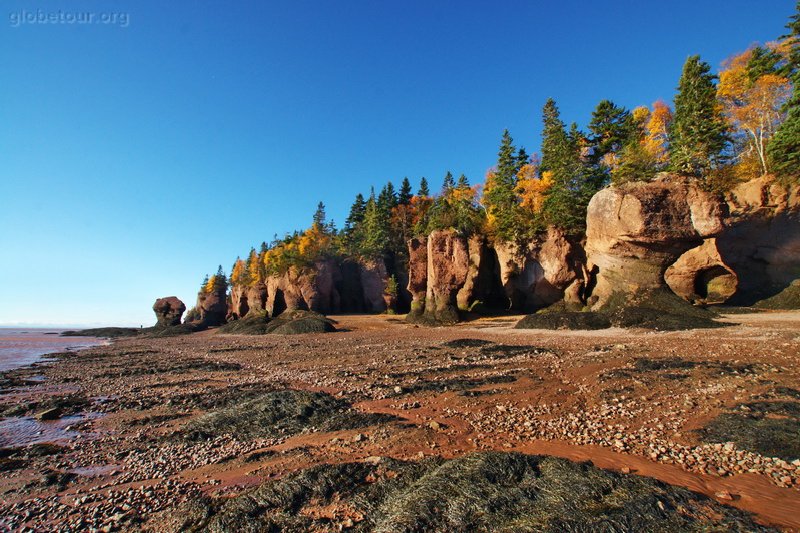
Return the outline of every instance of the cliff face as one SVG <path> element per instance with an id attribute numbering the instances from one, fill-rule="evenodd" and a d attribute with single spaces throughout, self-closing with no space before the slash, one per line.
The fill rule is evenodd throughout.
<path id="1" fill-rule="evenodd" d="M 613 293 L 632 294 L 668 288 L 677 295 L 692 303 L 725 303 L 751 305 L 792 288 L 792 282 L 800 277 L 800 188 L 787 189 L 768 178 L 761 178 L 742 183 L 723 198 L 704 192 L 691 183 L 674 176 L 665 175 L 650 183 L 636 183 L 605 189 L 596 194 L 590 202 L 587 217 L 587 268 L 592 274 L 592 283 L 596 283 L 589 300 L 594 308 L 600 308 Z"/>
<path id="2" fill-rule="evenodd" d="M 581 242 L 552 227 L 528 244 L 492 243 L 482 236 L 463 237 L 453 230 L 439 231 L 408 241 L 409 265 L 393 274 L 401 285 L 398 295 L 387 292 L 391 271 L 383 261 L 325 260 L 305 268 L 293 268 L 280 276 L 270 276 L 261 286 L 232 288 L 229 318 L 236 319 L 258 311 L 275 317 L 286 310 L 310 310 L 325 314 L 343 312 L 379 313 L 402 306 L 411 308 L 407 319 L 436 325 L 458 322 L 460 312 L 530 312 L 563 301 L 568 309 L 605 309 L 613 302 L 618 307 L 657 294 L 681 305 L 674 295 L 692 303 L 729 303 L 752 305 L 767 297 L 781 305 L 799 297 L 780 295 L 783 290 L 800 292 L 800 255 L 800 186 L 788 191 L 765 178 L 745 182 L 723 197 L 702 191 L 691 181 L 664 173 L 652 182 L 635 182 L 600 190 L 588 204 L 586 240 Z M 226 312 L 224 295 L 202 293 L 197 304 L 206 325 L 215 325 Z"/>
<path id="3" fill-rule="evenodd" d="M 413 298 L 409 320 L 433 324 L 446 324 L 458 321 L 458 311 L 497 312 L 535 310 L 552 304 L 565 298 L 579 305 L 584 285 L 582 264 L 583 250 L 579 243 L 571 241 L 560 231 L 551 228 L 547 233 L 523 247 L 505 243 L 492 244 L 479 235 L 468 239 L 452 231 L 435 231 L 426 239 L 412 239 L 409 243 L 409 289 Z"/>

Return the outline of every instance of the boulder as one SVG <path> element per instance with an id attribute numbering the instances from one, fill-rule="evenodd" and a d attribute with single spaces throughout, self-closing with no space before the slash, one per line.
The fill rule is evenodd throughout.
<path id="1" fill-rule="evenodd" d="M 153 306 L 153 311 L 155 312 L 157 320 L 156 326 L 163 327 L 180 325 L 182 315 L 186 310 L 186 306 L 181 300 L 174 296 L 160 298 L 156 300 Z"/>
<path id="2" fill-rule="evenodd" d="M 700 246 L 690 249 L 678 258 L 676 262 L 669 266 L 665 273 L 665 281 L 674 293 L 692 303 L 715 304 L 724 303 L 736 293 L 738 282 L 738 278 L 732 269 L 726 265 L 717 248 L 717 238 L 705 239 Z"/>

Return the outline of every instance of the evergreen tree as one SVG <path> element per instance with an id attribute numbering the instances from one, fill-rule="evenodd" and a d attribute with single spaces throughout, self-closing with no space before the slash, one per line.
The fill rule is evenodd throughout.
<path id="1" fill-rule="evenodd" d="M 378 197 L 377 202 L 378 206 L 383 210 L 388 213 L 397 205 L 397 196 L 392 183 L 388 182 L 382 189 Z"/>
<path id="2" fill-rule="evenodd" d="M 520 147 L 517 156 L 517 165 L 516 165 L 518 169 L 525 165 L 530 163 L 530 157 L 527 153 L 524 147 Z"/>
<path id="3" fill-rule="evenodd" d="M 363 221 L 366 209 L 366 203 L 362 194 L 358 193 L 353 204 L 352 205 L 348 216 L 345 221 L 344 232 L 348 233 L 354 229 L 357 225 Z"/>
<path id="4" fill-rule="evenodd" d="M 313 216 L 313 226 L 321 229 L 325 228 L 326 214 L 324 203 L 320 201 L 315 212 Z"/>
<path id="5" fill-rule="evenodd" d="M 496 237 L 503 241 L 513 241 L 519 237 L 519 226 L 518 199 L 515 191 L 520 161 L 511 136 L 508 130 L 504 130 L 498 154 L 498 159 L 496 167 L 489 175 L 484 189 L 483 202 L 486 209 L 490 225 Z"/>
<path id="6" fill-rule="evenodd" d="M 592 118 L 589 124 L 591 153 L 589 160 L 592 166 L 592 175 L 590 179 L 594 188 L 598 190 L 608 182 L 616 157 L 627 143 L 633 132 L 634 128 L 630 112 L 608 100 L 602 100 L 596 107 L 592 114 Z"/>
<path id="7" fill-rule="evenodd" d="M 569 135 L 560 117 L 560 113 L 554 101 L 550 98 L 543 108 L 542 160 L 541 167 L 542 173 L 546 172 L 553 182 L 544 201 L 542 210 L 546 223 L 572 231 L 580 230 L 585 224 L 585 208 L 593 192 L 581 154 L 580 146 L 585 136 L 578 130 L 577 125 L 573 123 Z"/>
<path id="8" fill-rule="evenodd" d="M 454 178 L 451 172 L 448 170 L 443 181 L 442 192 L 443 195 L 447 195 L 455 186 Z"/>
<path id="9" fill-rule="evenodd" d="M 551 98 L 547 100 L 543 109 L 543 124 L 544 124 L 542 136 L 542 155 L 540 163 L 540 170 L 543 172 L 550 171 L 564 165 L 565 150 L 569 143 L 566 132 L 564 123 L 560 120 L 560 113 L 554 100 Z"/>
<path id="10" fill-rule="evenodd" d="M 367 257 L 376 258 L 382 256 L 387 247 L 389 236 L 388 230 L 389 222 L 386 211 L 379 206 L 373 191 L 366 203 L 363 223 L 364 225 L 364 239 L 361 248 L 361 254 Z"/>
<path id="11" fill-rule="evenodd" d="M 675 112 L 670 134 L 670 163 L 673 170 L 689 175 L 700 177 L 721 166 L 725 162 L 723 153 L 728 142 L 727 125 L 716 99 L 715 76 L 710 73 L 710 66 L 700 60 L 699 56 L 690 56 L 684 65 L 675 100 Z"/>
<path id="12" fill-rule="evenodd" d="M 201 287 L 201 291 L 205 292 L 206 290 L 207 292 L 207 288 L 209 285 L 209 276 L 207 275 L 205 275 L 202 282 Z"/>
<path id="13" fill-rule="evenodd" d="M 469 182 L 465 174 L 462 173 L 459 178 L 456 186 L 458 189 L 469 188 L 470 186 Z"/>
<path id="14" fill-rule="evenodd" d="M 780 54 L 768 48 L 757 46 L 752 50 L 752 54 L 747 65 L 748 77 L 751 83 L 763 76 L 767 74 L 773 74 L 777 73 L 779 69 L 779 65 L 782 60 Z"/>
<path id="15" fill-rule="evenodd" d="M 406 176 L 402 181 L 398 196 L 398 205 L 409 205 L 413 195 L 411 185 L 409 180 Z"/>
<path id="16" fill-rule="evenodd" d="M 431 195 L 430 194 L 428 183 L 426 178 L 422 177 L 420 181 L 420 186 L 418 191 L 417 196 L 423 197 L 427 197 Z"/>
<path id="17" fill-rule="evenodd" d="M 796 13 L 791 17 L 787 27 L 791 31 L 787 37 L 790 44 L 790 50 L 785 71 L 791 78 L 793 85 L 793 92 L 786 106 L 786 118 L 770 141 L 767 149 L 773 171 L 780 179 L 796 181 L 800 180 L 800 1 L 796 7 Z"/>

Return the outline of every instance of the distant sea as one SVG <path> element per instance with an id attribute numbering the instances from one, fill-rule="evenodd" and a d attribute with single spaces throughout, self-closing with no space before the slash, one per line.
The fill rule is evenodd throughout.
<path id="1" fill-rule="evenodd" d="M 40 360 L 46 354 L 75 350 L 104 343 L 103 339 L 88 337 L 59 337 L 60 333 L 66 330 L 58 329 L 30 328 L 0 328 L 0 372 L 31 364 Z"/>

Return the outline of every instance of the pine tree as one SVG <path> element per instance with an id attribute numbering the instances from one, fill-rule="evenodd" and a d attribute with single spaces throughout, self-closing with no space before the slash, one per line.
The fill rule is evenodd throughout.
<path id="1" fill-rule="evenodd" d="M 470 187 L 469 182 L 465 174 L 462 173 L 459 178 L 457 183 L 456 188 L 461 189 L 468 188 Z"/>
<path id="2" fill-rule="evenodd" d="M 495 169 L 488 174 L 486 184 L 484 188 L 483 203 L 486 208 L 489 224 L 497 238 L 502 241 L 513 241 L 519 237 L 519 225 L 518 200 L 516 192 L 517 179 L 520 163 L 517 152 L 513 144 L 513 140 L 508 130 L 504 130 L 498 154 L 498 161 Z"/>
<path id="3" fill-rule="evenodd" d="M 786 37 L 790 44 L 790 50 L 785 71 L 791 78 L 793 85 L 793 93 L 786 105 L 786 118 L 770 141 L 767 149 L 773 171 L 781 179 L 785 181 L 800 181 L 800 1 L 796 7 L 796 13 L 791 17 L 787 27 L 790 31 L 789 35 Z"/>
<path id="4" fill-rule="evenodd" d="M 451 172 L 447 171 L 443 181 L 442 191 L 442 195 L 446 195 L 455 187 L 455 183 L 454 178 Z"/>
<path id="5" fill-rule="evenodd" d="M 382 256 L 387 246 L 389 238 L 388 228 L 389 224 L 388 217 L 384 209 L 379 206 L 373 191 L 366 203 L 363 223 L 364 225 L 364 239 L 361 248 L 361 254 L 367 257 L 376 258 Z"/>
<path id="6" fill-rule="evenodd" d="M 592 114 L 592 118 L 589 124 L 589 129 L 592 134 L 588 141 L 591 147 L 591 154 L 589 159 L 592 166 L 592 173 L 591 180 L 594 188 L 598 190 L 608 182 L 611 170 L 615 167 L 618 154 L 627 143 L 634 129 L 630 112 L 608 100 L 602 100 L 596 107 Z"/>
<path id="7" fill-rule="evenodd" d="M 559 166 L 563 166 L 564 162 L 565 147 L 569 144 L 567 137 L 564 123 L 560 120 L 560 113 L 554 100 L 551 98 L 547 100 L 543 109 L 543 114 L 542 153 L 540 164 L 540 168 L 541 172 L 551 171 Z"/>
<path id="8" fill-rule="evenodd" d="M 393 185 L 390 180 L 382 189 L 377 200 L 378 206 L 383 210 L 388 213 L 397 205 L 397 197 Z"/>
<path id="9" fill-rule="evenodd" d="M 411 185 L 408 177 L 405 177 L 402 182 L 398 195 L 398 205 L 409 205 L 413 195 Z"/>
<path id="10" fill-rule="evenodd" d="M 516 165 L 518 170 L 523 166 L 530 163 L 530 157 L 527 153 L 524 147 L 520 147 L 517 156 L 517 163 Z"/>
<path id="11" fill-rule="evenodd" d="M 700 60 L 699 56 L 690 56 L 684 65 L 675 100 L 675 112 L 670 134 L 670 162 L 673 170 L 689 175 L 700 177 L 721 166 L 725 160 L 723 153 L 728 142 L 727 125 L 716 99 L 715 76 L 710 73 L 710 66 Z"/>
<path id="12" fill-rule="evenodd" d="M 317 228 L 321 229 L 325 228 L 326 217 L 325 204 L 321 201 L 320 201 L 315 212 L 313 216 L 313 226 Z"/>
<path id="13" fill-rule="evenodd" d="M 348 233 L 354 229 L 364 218 L 366 207 L 366 203 L 362 194 L 358 193 L 353 204 L 352 205 L 348 216 L 345 221 L 344 232 Z"/>
<path id="14" fill-rule="evenodd" d="M 560 113 L 555 102 L 550 98 L 543 108 L 542 160 L 540 169 L 553 182 L 543 203 L 542 210 L 546 223 L 572 231 L 580 230 L 585 225 L 585 209 L 593 191 L 586 167 L 581 156 L 581 145 L 586 137 L 578 129 L 575 123 L 568 134 L 560 117 Z"/>
<path id="15" fill-rule="evenodd" d="M 422 177 L 420 181 L 420 186 L 418 191 L 417 196 L 423 197 L 427 197 L 430 196 L 430 192 L 427 180 L 425 177 Z"/>

